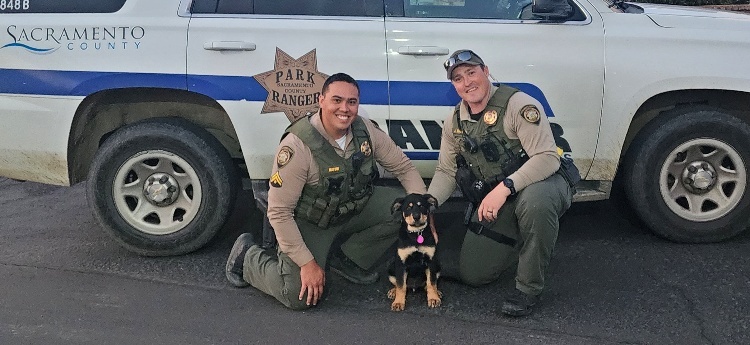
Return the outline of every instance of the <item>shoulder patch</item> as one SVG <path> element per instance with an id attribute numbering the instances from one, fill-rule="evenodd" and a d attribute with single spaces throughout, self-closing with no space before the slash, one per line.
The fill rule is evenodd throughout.
<path id="1" fill-rule="evenodd" d="M 277 165 L 279 169 L 286 165 L 291 159 L 293 156 L 294 152 L 290 147 L 286 146 L 285 146 L 280 149 L 276 159 Z"/>
<path id="2" fill-rule="evenodd" d="M 282 179 L 280 176 L 278 171 L 271 176 L 269 183 L 272 187 L 278 188 L 282 187 L 283 180 Z"/>
<path id="3" fill-rule="evenodd" d="M 539 122 L 540 120 L 540 113 L 538 109 L 533 105 L 526 105 L 520 111 L 523 118 L 527 121 L 535 124 Z"/>

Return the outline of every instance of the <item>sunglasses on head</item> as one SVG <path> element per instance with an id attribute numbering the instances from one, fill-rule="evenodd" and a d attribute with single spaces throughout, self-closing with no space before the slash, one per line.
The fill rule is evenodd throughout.
<path id="1" fill-rule="evenodd" d="M 470 51 L 464 51 L 452 57 L 451 57 L 444 62 L 444 67 L 446 70 L 457 63 L 464 62 L 470 62 L 475 55 Z M 475 61 L 478 62 L 480 61 Z"/>

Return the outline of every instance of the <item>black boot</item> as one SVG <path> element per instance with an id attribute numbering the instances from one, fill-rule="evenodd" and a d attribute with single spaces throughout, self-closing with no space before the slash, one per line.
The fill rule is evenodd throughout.
<path id="1" fill-rule="evenodd" d="M 229 255 L 225 268 L 225 274 L 229 282 L 236 287 L 246 287 L 250 285 L 243 278 L 243 270 L 245 255 L 248 249 L 254 245 L 251 234 L 249 233 L 243 233 L 236 240 Z"/>
<path id="2" fill-rule="evenodd" d="M 502 306 L 502 313 L 506 315 L 515 317 L 522 316 L 527 316 L 533 312 L 533 308 L 539 300 L 538 296 L 527 294 L 515 288 L 514 291 L 509 297 L 507 297 Z"/>
<path id="3" fill-rule="evenodd" d="M 332 254 L 329 263 L 330 269 L 349 281 L 356 284 L 365 285 L 372 284 L 378 280 L 378 273 L 365 270 L 360 267 L 350 259 L 339 249 Z"/>

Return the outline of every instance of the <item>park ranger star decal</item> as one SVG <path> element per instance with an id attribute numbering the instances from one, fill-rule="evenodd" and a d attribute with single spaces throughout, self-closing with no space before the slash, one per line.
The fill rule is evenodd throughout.
<path id="1" fill-rule="evenodd" d="M 261 113 L 267 113 L 284 112 L 291 123 L 308 113 L 317 111 L 318 105 L 318 99 L 324 82 L 329 76 L 317 71 L 316 50 L 311 51 L 297 59 L 295 59 L 277 47 L 275 60 L 274 69 L 254 76 L 257 81 L 269 92 L 263 107 Z"/>

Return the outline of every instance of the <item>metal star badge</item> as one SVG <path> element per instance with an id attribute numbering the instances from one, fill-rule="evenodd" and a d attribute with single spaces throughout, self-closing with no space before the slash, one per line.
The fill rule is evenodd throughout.
<path id="1" fill-rule="evenodd" d="M 484 123 L 488 125 L 489 126 L 493 126 L 496 122 L 498 117 L 498 113 L 494 110 L 490 110 L 490 111 L 485 112 L 483 119 Z"/>
<path id="2" fill-rule="evenodd" d="M 361 145 L 360 150 L 364 155 L 369 157 L 371 154 L 372 153 L 371 148 L 369 141 L 364 141 Z"/>

